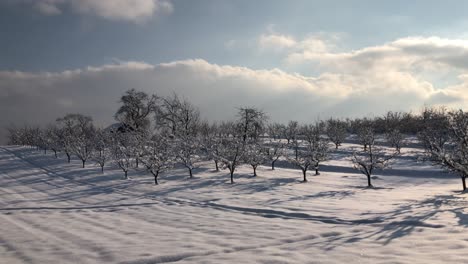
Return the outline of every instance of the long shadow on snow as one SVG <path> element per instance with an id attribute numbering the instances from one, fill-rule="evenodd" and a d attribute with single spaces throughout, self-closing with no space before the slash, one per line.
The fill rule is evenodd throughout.
<path id="1" fill-rule="evenodd" d="M 384 245 L 386 245 L 397 239 L 410 235 L 416 231 L 421 231 L 421 228 L 441 228 L 445 225 L 436 223 L 428 223 L 429 220 L 438 214 L 448 212 L 454 213 L 458 220 L 458 226 L 468 227 L 468 214 L 465 213 L 466 201 L 464 196 L 456 195 L 436 195 L 436 196 L 414 203 L 402 205 L 398 207 L 390 212 L 380 214 L 377 218 L 382 221 L 374 226 L 378 227 L 376 231 L 370 232 L 367 229 L 353 234 L 344 236 L 340 234 L 330 237 L 324 242 L 316 243 L 322 246 L 325 250 L 329 250 L 347 243 L 354 243 L 366 239 L 374 239 Z M 363 213 L 362 217 L 375 217 L 375 213 Z"/>

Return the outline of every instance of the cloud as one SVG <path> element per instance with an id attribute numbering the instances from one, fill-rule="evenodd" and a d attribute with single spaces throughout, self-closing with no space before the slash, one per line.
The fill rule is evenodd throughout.
<path id="1" fill-rule="evenodd" d="M 62 12 L 57 5 L 64 1 L 48 0 L 42 0 L 44 1 L 39 1 L 35 3 L 35 6 L 37 10 L 41 13 L 45 15 L 58 15 L 62 13 Z"/>
<path id="2" fill-rule="evenodd" d="M 111 20 L 121 20 L 138 22 L 150 18 L 155 12 L 172 12 L 172 5 L 169 1 L 161 0 L 120 0 L 106 1 L 84 0 L 72 0 L 71 3 L 74 10 L 80 13 L 94 15 Z"/>
<path id="3" fill-rule="evenodd" d="M 468 70 L 468 40 L 446 39 L 436 37 L 409 37 L 396 40 L 392 42 L 381 45 L 370 47 L 366 47 L 355 51 L 338 53 L 328 52 L 317 52 L 310 50 L 303 50 L 292 52 L 286 57 L 289 64 L 296 64 L 318 63 L 323 66 L 326 71 L 347 72 L 353 73 L 373 71 L 377 70 L 382 71 L 406 71 L 417 72 L 446 70 L 446 69 L 462 71 Z"/>
<path id="4" fill-rule="evenodd" d="M 34 73 L 14 71 L 0 71 L 0 112 L 9 114 L 2 117 L 0 127 L 13 123 L 20 125 L 24 123 L 48 123 L 67 113 L 79 112 L 93 116 L 98 124 L 109 124 L 118 106 L 118 100 L 125 90 L 132 88 L 169 97 L 174 91 L 200 108 L 203 117 L 212 120 L 222 120 L 234 118 L 237 107 L 254 105 L 263 109 L 268 113 L 273 121 L 296 120 L 309 123 L 318 117 L 325 118 L 331 116 L 357 116 L 371 114 L 377 115 L 389 110 L 403 110 L 418 109 L 426 103 L 462 105 L 468 103 L 468 96 L 464 95 L 468 85 L 468 79 L 465 75 L 459 76 L 460 84 L 441 90 L 435 89 L 431 83 L 421 80 L 410 74 L 401 72 L 383 73 L 371 76 L 355 75 L 343 73 L 324 73 L 317 76 L 307 76 L 285 72 L 279 69 L 257 70 L 244 67 L 213 64 L 201 59 L 177 61 L 153 65 L 142 62 L 126 62 L 61 72 Z"/>
<path id="5" fill-rule="evenodd" d="M 321 53 L 325 53 L 335 48 L 335 44 L 340 38 L 338 34 L 332 34 L 318 33 L 308 36 L 301 40 L 298 40 L 291 36 L 272 32 L 267 34 L 263 34 L 258 37 L 258 46 L 261 51 L 272 51 L 274 52 L 285 51 L 289 53 L 301 53 L 306 52 Z M 273 31 L 270 28 L 269 31 Z"/>
<path id="6" fill-rule="evenodd" d="M 31 4 L 41 13 L 45 15 L 58 15 L 63 13 L 68 8 L 74 12 L 79 14 L 96 16 L 104 19 L 126 21 L 138 23 L 148 20 L 155 14 L 166 13 L 171 13 L 173 10 L 173 6 L 170 0 L 113 0 L 111 1 L 105 0 L 27 0 L 20 0 L 19 2 Z"/>
<path id="7" fill-rule="evenodd" d="M 270 50 L 277 51 L 282 50 L 288 48 L 294 47 L 297 43 L 295 39 L 289 36 L 277 34 L 264 34 L 259 37 L 258 43 L 259 47 L 262 51 L 266 51 Z"/>

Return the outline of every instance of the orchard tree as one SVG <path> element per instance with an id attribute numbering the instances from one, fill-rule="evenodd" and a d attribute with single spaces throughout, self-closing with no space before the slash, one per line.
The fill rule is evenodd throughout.
<path id="1" fill-rule="evenodd" d="M 111 148 L 112 154 L 112 159 L 115 163 L 124 173 L 124 179 L 128 179 L 128 172 L 132 166 L 134 161 L 134 150 L 133 150 L 135 143 L 134 144 L 135 139 L 131 133 L 119 132 L 112 132 L 112 143 Z"/>
<path id="2" fill-rule="evenodd" d="M 177 159 L 189 172 L 189 177 L 193 179 L 193 171 L 196 167 L 197 163 L 199 163 L 202 159 L 200 142 L 197 137 L 193 137 L 186 140 L 183 138 L 177 140 L 175 144 L 175 151 Z"/>
<path id="3" fill-rule="evenodd" d="M 157 111 L 157 103 L 159 99 L 156 95 L 149 95 L 144 92 L 135 90 L 136 89 L 131 89 L 126 91 L 124 95 L 120 99 L 121 105 L 114 116 L 116 120 L 122 123 L 127 130 L 134 131 L 144 131 L 149 129 L 151 123 L 150 118 L 151 114 Z"/>
<path id="4" fill-rule="evenodd" d="M 354 152 L 351 160 L 355 169 L 358 170 L 367 177 L 368 187 L 372 188 L 371 178 L 373 174 L 376 170 L 382 170 L 389 167 L 391 161 L 395 158 L 398 153 L 397 152 L 388 154 L 383 147 L 376 146 L 374 141 L 371 141 L 365 150 L 357 151 Z"/>
<path id="5" fill-rule="evenodd" d="M 360 143 L 363 147 L 364 151 L 366 151 L 368 146 L 372 144 L 374 144 L 375 138 L 375 133 L 374 126 L 372 120 L 365 118 L 364 119 L 358 120 L 356 123 L 356 131 L 358 139 Z"/>
<path id="6" fill-rule="evenodd" d="M 158 134 L 154 134 L 151 139 L 145 146 L 145 150 L 142 156 L 142 162 L 146 168 L 148 172 L 152 174 L 154 178 L 154 184 L 157 185 L 159 184 L 158 179 L 160 173 L 170 170 L 173 166 L 176 161 L 171 148 L 172 147 L 168 139 Z"/>
<path id="7" fill-rule="evenodd" d="M 221 141 L 220 138 L 220 134 L 218 124 L 214 123 L 210 125 L 208 122 L 203 122 L 200 126 L 201 146 L 204 151 L 206 156 L 210 159 L 214 161 L 216 171 L 219 171 L 219 150 Z"/>
<path id="8" fill-rule="evenodd" d="M 60 144 L 64 153 L 66 154 L 67 158 L 67 162 L 70 163 L 72 152 L 73 154 L 74 132 L 75 134 L 74 127 L 77 125 L 74 121 L 73 114 L 71 115 L 66 115 L 65 117 L 59 118 L 56 121 L 58 127 L 58 131 L 57 131 L 59 139 Z"/>
<path id="9" fill-rule="evenodd" d="M 70 155 L 68 151 L 76 155 L 82 162 L 82 166 L 84 169 L 86 161 L 90 158 L 93 150 L 93 141 L 95 130 L 92 121 L 91 117 L 80 114 L 68 114 L 62 118 L 59 118 L 58 121 L 64 129 L 64 149 L 69 159 L 70 159 Z"/>
<path id="10" fill-rule="evenodd" d="M 51 125 L 47 127 L 45 131 L 49 147 L 54 153 L 55 158 L 58 158 L 57 153 L 57 152 L 62 150 L 63 148 L 62 143 L 61 145 L 61 140 L 60 135 L 61 137 L 61 132 L 59 128 L 55 125 Z"/>
<path id="11" fill-rule="evenodd" d="M 49 149 L 50 145 L 50 141 L 47 134 L 47 130 L 38 128 L 36 136 L 37 136 L 37 143 L 38 147 L 43 149 L 45 155 L 46 153 L 47 155 L 47 150 Z"/>
<path id="12" fill-rule="evenodd" d="M 403 134 L 398 129 L 394 129 L 385 133 L 385 136 L 387 141 L 390 145 L 390 146 L 394 147 L 398 154 L 399 153 L 401 152 L 401 149 L 405 143 L 405 138 Z"/>
<path id="13" fill-rule="evenodd" d="M 189 173 L 190 178 L 193 178 L 193 170 L 198 162 L 202 160 L 201 151 L 201 141 L 199 136 L 200 120 L 200 115 L 199 110 L 186 100 L 178 101 L 177 105 L 178 109 L 174 112 L 177 114 L 173 117 L 176 121 L 177 125 L 175 130 L 173 130 L 175 138 L 176 156 L 183 166 L 187 168 Z"/>
<path id="14" fill-rule="evenodd" d="M 257 175 L 257 167 L 262 164 L 265 163 L 266 159 L 266 155 L 265 155 L 263 143 L 257 140 L 252 140 L 252 142 L 248 142 L 248 143 L 245 148 L 244 160 L 246 164 L 248 164 L 252 167 L 253 171 L 253 176 L 256 177 Z"/>
<path id="15" fill-rule="evenodd" d="M 229 169 L 230 175 L 230 179 L 232 185 L 234 182 L 234 173 L 237 167 L 242 164 L 244 158 L 245 150 L 245 145 L 243 141 L 242 137 L 236 136 L 238 137 L 226 137 L 222 138 L 219 147 L 219 158 L 223 169 Z"/>
<path id="16" fill-rule="evenodd" d="M 425 108 L 421 114 L 420 127 L 419 129 L 418 138 L 422 143 L 425 149 L 430 153 L 434 150 L 434 152 L 444 148 L 450 140 L 450 133 L 449 129 L 450 125 L 449 115 L 447 109 L 443 107 L 439 108 Z"/>
<path id="17" fill-rule="evenodd" d="M 282 134 L 284 130 L 284 125 L 283 125 L 279 123 L 271 123 L 267 125 L 266 130 L 268 136 L 274 140 L 281 139 Z"/>
<path id="18" fill-rule="evenodd" d="M 158 127 L 162 132 L 167 134 L 171 137 L 175 137 L 177 135 L 174 135 L 180 131 L 180 122 L 181 112 L 183 101 L 175 94 L 172 95 L 174 96 L 166 98 L 161 98 L 162 102 L 156 114 L 156 123 Z"/>
<path id="19" fill-rule="evenodd" d="M 289 162 L 296 166 L 300 168 L 303 174 L 303 182 L 307 182 L 307 172 L 311 166 L 315 165 L 314 155 L 314 151 L 311 145 L 310 144 L 306 144 L 306 146 L 300 149 L 295 146 L 292 146 L 297 149 L 293 152 L 294 153 L 288 152 L 287 158 Z"/>
<path id="20" fill-rule="evenodd" d="M 338 119 L 335 119 L 331 118 L 326 121 L 326 133 L 331 142 L 335 143 L 335 149 L 339 149 L 337 148 L 343 143 L 346 138 L 347 134 L 347 123 Z"/>
<path id="21" fill-rule="evenodd" d="M 263 150 L 266 159 L 270 162 L 272 171 L 273 170 L 275 170 L 275 163 L 284 155 L 285 151 L 285 146 L 283 143 L 274 141 L 270 139 L 270 141 L 264 145 Z"/>
<path id="22" fill-rule="evenodd" d="M 425 129 L 420 136 L 425 143 L 427 154 L 432 161 L 446 169 L 459 175 L 461 179 L 463 191 L 467 191 L 466 183 L 466 179 L 468 175 L 468 114 L 462 110 L 447 112 L 442 124 L 446 126 L 441 128 L 440 123 L 435 123 Z M 432 118 L 440 119 L 440 112 Z"/>
<path id="23" fill-rule="evenodd" d="M 296 121 L 289 121 L 288 125 L 287 126 L 283 126 L 283 137 L 287 140 L 287 144 L 290 144 L 292 140 L 293 142 L 298 140 L 297 135 L 298 137 L 299 131 L 299 123 Z"/>
<path id="24" fill-rule="evenodd" d="M 113 155 L 112 154 L 112 136 L 111 132 L 106 130 L 105 130 L 100 129 L 96 130 L 95 136 L 93 140 L 94 142 L 95 152 L 93 152 L 92 159 L 99 165 L 101 169 L 101 173 L 104 173 L 104 167 L 108 162 L 112 160 Z"/>
<path id="25" fill-rule="evenodd" d="M 313 168 L 315 169 L 316 175 L 319 175 L 319 167 L 322 162 L 329 159 L 329 153 L 330 149 L 329 143 L 329 139 L 322 136 L 324 132 L 324 123 L 318 122 L 315 124 L 306 126 L 303 131 L 305 137 L 308 145 L 308 149 L 310 152 L 311 157 L 313 161 Z"/>
<path id="26" fill-rule="evenodd" d="M 238 113 L 238 117 L 237 124 L 239 128 L 239 131 L 242 137 L 243 142 L 246 142 L 248 138 L 256 140 L 262 135 L 265 129 L 266 120 L 268 119 L 267 115 L 263 111 L 258 109 L 254 107 L 240 107 Z"/>
<path id="27" fill-rule="evenodd" d="M 405 117 L 406 119 L 406 114 L 401 112 L 394 112 L 390 111 L 383 117 L 384 125 L 385 137 L 390 146 L 394 147 L 397 152 L 400 153 L 402 147 L 405 143 L 405 139 L 403 133 L 401 132 L 403 129 L 403 121 Z"/>

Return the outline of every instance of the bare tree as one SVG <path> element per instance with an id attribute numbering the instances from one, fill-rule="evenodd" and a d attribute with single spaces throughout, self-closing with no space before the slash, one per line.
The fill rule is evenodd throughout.
<path id="1" fill-rule="evenodd" d="M 173 118 L 176 120 L 177 127 L 173 130 L 175 138 L 174 140 L 176 147 L 176 156 L 181 163 L 188 169 L 190 178 L 193 178 L 193 170 L 198 162 L 202 159 L 201 152 L 201 141 L 199 136 L 200 118 L 199 110 L 187 101 L 186 100 L 180 101 L 176 96 L 175 98 L 177 107 L 176 114 Z"/>
<path id="2" fill-rule="evenodd" d="M 401 152 L 401 148 L 404 146 L 405 142 L 405 138 L 403 134 L 401 133 L 399 129 L 396 129 L 386 132 L 385 136 L 387 141 L 389 142 L 390 146 L 394 147 L 397 152 L 399 153 Z"/>
<path id="3" fill-rule="evenodd" d="M 466 182 L 466 178 L 468 175 L 468 114 L 462 110 L 452 111 L 447 113 L 445 117 L 447 122 L 442 123 L 446 127 L 440 127 L 441 124 L 434 123 L 433 126 L 428 126 L 425 131 L 422 131 L 420 137 L 425 143 L 427 154 L 432 161 L 457 174 L 461 177 L 463 191 L 467 191 Z M 436 116 L 432 116 L 438 119 L 441 118 L 440 111 Z"/>
<path id="4" fill-rule="evenodd" d="M 264 145 L 263 151 L 265 155 L 266 160 L 268 160 L 271 164 L 271 169 L 275 171 L 275 164 L 279 159 L 281 157 L 284 155 L 285 146 L 283 143 L 275 141 L 270 139 L 270 141 Z"/>
<path id="5" fill-rule="evenodd" d="M 390 145 L 395 148 L 398 153 L 400 153 L 402 147 L 405 143 L 405 138 L 402 132 L 403 128 L 403 120 L 407 115 L 401 112 L 394 112 L 390 111 L 386 113 L 383 119 L 384 123 L 385 138 Z"/>
<path id="6" fill-rule="evenodd" d="M 51 125 L 46 128 L 45 132 L 47 139 L 49 147 L 54 153 L 55 158 L 58 158 L 57 152 L 61 150 L 62 150 L 63 146 L 62 146 L 60 137 L 61 133 L 60 129 L 55 125 Z"/>
<path id="7" fill-rule="evenodd" d="M 275 139 L 273 140 L 280 139 L 284 130 L 284 125 L 277 123 L 271 123 L 267 125 L 266 130 L 270 138 Z"/>
<path id="8" fill-rule="evenodd" d="M 145 166 L 148 172 L 150 172 L 153 176 L 155 185 L 159 185 L 158 178 L 161 172 L 167 171 L 172 168 L 175 162 L 176 162 L 172 152 L 170 143 L 168 139 L 156 133 L 146 145 L 145 150 L 142 156 L 142 162 Z"/>
<path id="9" fill-rule="evenodd" d="M 293 146 L 295 149 L 293 153 L 288 152 L 287 158 L 289 162 L 296 166 L 300 168 L 303 174 L 303 182 L 307 182 L 307 172 L 311 166 L 315 165 L 314 154 L 313 156 L 314 151 L 311 145 L 307 143 L 305 147 L 299 148 L 297 146 Z"/>
<path id="10" fill-rule="evenodd" d="M 266 156 L 264 150 L 264 146 L 261 141 L 257 140 L 252 140 L 252 142 L 250 142 L 246 145 L 244 157 L 244 161 L 252 167 L 254 176 L 255 178 L 257 175 L 257 167 L 262 164 L 266 162 Z"/>
<path id="11" fill-rule="evenodd" d="M 115 163 L 124 173 L 124 179 L 128 179 L 128 172 L 132 166 L 134 161 L 134 152 L 133 148 L 135 144 L 134 143 L 134 139 L 132 133 L 118 132 L 113 132 L 112 135 L 112 149 L 111 147 L 112 154 L 112 158 Z"/>
<path id="12" fill-rule="evenodd" d="M 313 165 L 316 173 L 314 174 L 319 175 L 319 169 L 320 163 L 329 159 L 329 139 L 323 136 L 325 129 L 325 125 L 321 122 L 317 122 L 316 124 L 305 126 L 303 129 L 303 133 L 308 145 L 308 151 L 310 151 L 310 154 L 313 161 Z"/>
<path id="13" fill-rule="evenodd" d="M 339 149 L 337 148 L 343 143 L 346 138 L 347 134 L 347 123 L 341 120 L 331 118 L 326 121 L 326 133 L 331 142 L 335 143 L 335 149 Z"/>
<path id="14" fill-rule="evenodd" d="M 184 167 L 188 169 L 190 179 L 193 178 L 193 171 L 196 167 L 197 163 L 201 161 L 202 159 L 201 147 L 198 138 L 192 137 L 194 138 L 183 139 L 179 139 L 175 144 L 176 149 L 175 151 L 177 159 Z"/>
<path id="15" fill-rule="evenodd" d="M 77 156 L 82 162 L 82 167 L 85 168 L 85 163 L 91 155 L 93 150 L 93 140 L 95 129 L 92 123 L 92 118 L 81 114 L 68 114 L 62 118 L 59 118 L 58 121 L 61 125 L 64 130 L 63 138 L 64 140 L 64 149 L 69 159 L 69 151 Z"/>
<path id="16" fill-rule="evenodd" d="M 367 150 L 368 145 L 374 144 L 375 138 L 375 133 L 373 124 L 372 120 L 365 118 L 364 119 L 358 120 L 357 119 L 356 126 L 356 131 L 359 142 L 363 145 L 364 150 Z"/>
<path id="17" fill-rule="evenodd" d="M 299 123 L 296 121 L 289 121 L 288 125 L 282 127 L 283 129 L 283 137 L 287 140 L 287 144 L 290 144 L 292 140 L 293 141 L 297 141 L 298 140 L 297 137 L 299 133 Z"/>
<path id="18" fill-rule="evenodd" d="M 420 131 L 418 134 L 418 138 L 422 143 L 425 149 L 429 152 L 436 151 L 443 148 L 448 143 L 450 139 L 449 129 L 449 118 L 448 111 L 443 107 L 439 108 L 425 108 L 421 115 L 420 126 Z"/>
<path id="19" fill-rule="evenodd" d="M 250 138 L 256 140 L 264 132 L 265 126 L 266 121 L 268 117 L 266 115 L 263 111 L 253 107 L 240 107 L 238 113 L 238 120 L 239 132 L 241 133 L 242 139 L 245 143 L 249 137 Z"/>
<path id="20" fill-rule="evenodd" d="M 351 160 L 353 163 L 354 168 L 358 170 L 367 177 L 368 186 L 369 188 L 373 187 L 371 182 L 371 178 L 375 170 L 382 170 L 389 167 L 391 161 L 398 153 L 387 154 L 383 148 L 376 146 L 374 141 L 371 141 L 365 150 L 359 151 L 354 152 Z"/>
<path id="21" fill-rule="evenodd" d="M 150 96 L 144 92 L 140 91 L 136 91 L 135 89 L 131 89 L 126 91 L 124 95 L 121 97 L 120 102 L 122 104 L 114 116 L 116 120 L 121 122 L 127 130 L 134 131 L 139 131 L 148 129 L 150 125 L 150 115 L 157 110 L 157 102 L 159 98 L 155 95 Z"/>
<path id="22" fill-rule="evenodd" d="M 101 173 L 104 173 L 104 166 L 111 160 L 112 160 L 113 155 L 112 154 L 112 136 L 111 132 L 105 130 L 99 129 L 97 129 L 95 134 L 94 141 L 94 147 L 96 151 L 92 153 L 92 159 L 99 165 L 101 169 Z"/>
<path id="23" fill-rule="evenodd" d="M 37 143 L 38 147 L 43 149 L 45 155 L 46 153 L 47 155 L 47 151 L 49 148 L 51 143 L 48 137 L 47 130 L 45 129 L 38 128 L 36 136 L 37 140 Z"/>
<path id="24" fill-rule="evenodd" d="M 204 122 L 200 125 L 201 145 L 207 157 L 214 161 L 216 171 L 219 171 L 219 158 L 220 138 L 220 134 L 218 124 L 214 123 L 210 125 L 208 122 Z"/>
<path id="25" fill-rule="evenodd" d="M 244 155 L 245 149 L 245 145 L 241 137 L 225 137 L 221 139 L 219 150 L 219 158 L 223 169 L 229 169 L 230 173 L 230 179 L 232 185 L 234 182 L 234 173 L 237 167 L 242 163 Z"/>

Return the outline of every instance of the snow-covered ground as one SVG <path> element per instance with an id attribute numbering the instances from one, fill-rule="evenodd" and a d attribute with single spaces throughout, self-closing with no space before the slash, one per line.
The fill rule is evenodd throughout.
<path id="1" fill-rule="evenodd" d="M 301 183 L 302 173 L 280 161 L 275 172 L 267 166 L 258 169 L 258 177 L 253 178 L 249 166 L 240 167 L 235 176 L 236 184 L 230 185 L 228 171 L 213 172 L 214 164 L 207 162 L 195 171 L 195 178 L 190 180 L 185 169 L 177 169 L 160 177 L 160 186 L 154 186 L 152 177 L 142 171 L 130 173 L 131 179 L 123 180 L 121 171 L 108 167 L 103 175 L 93 164 L 82 170 L 77 159 L 68 164 L 63 156 L 58 159 L 26 147 L 9 146 L 0 148 L 0 263 L 302 263 L 468 263 L 468 211 L 466 207 L 466 194 L 460 193 L 461 181 L 457 177 L 429 164 L 416 161 L 417 149 L 404 149 L 404 153 L 387 172 L 376 174 L 373 180 L 374 189 L 366 189 L 366 178 L 353 169 L 348 159 L 351 145 L 345 144 L 323 168 L 321 175 L 315 176 L 310 172 L 308 183 Z"/>

